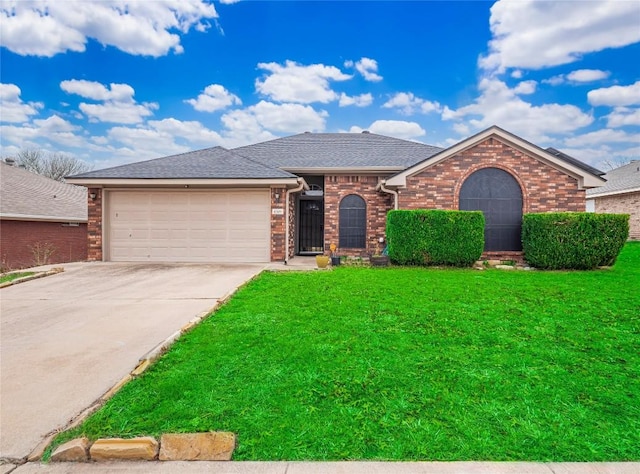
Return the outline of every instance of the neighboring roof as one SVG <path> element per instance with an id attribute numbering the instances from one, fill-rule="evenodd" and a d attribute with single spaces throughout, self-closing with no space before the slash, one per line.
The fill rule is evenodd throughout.
<path id="1" fill-rule="evenodd" d="M 33 173 L 21 168 L 0 162 L 0 219 L 31 220 L 65 222 L 87 222 L 87 188 L 64 183 Z"/>
<path id="2" fill-rule="evenodd" d="M 640 192 L 640 160 L 633 160 L 628 164 L 612 170 L 603 176 L 608 181 L 605 185 L 597 189 L 587 190 L 587 197 L 592 198 L 626 193 L 635 192 Z"/>
<path id="3" fill-rule="evenodd" d="M 220 147 L 214 147 L 205 149 L 104 169 L 80 174 L 68 177 L 72 180 L 80 182 L 85 179 L 258 179 L 281 178 L 295 178 L 295 175 L 286 172 L 257 162 Z"/>
<path id="4" fill-rule="evenodd" d="M 404 169 L 441 151 L 441 148 L 410 141 L 365 132 L 361 133 L 307 133 L 300 134 L 232 149 L 237 153 L 263 163 L 266 165 L 294 172 L 314 170 L 347 169 L 351 170 L 382 169 L 389 171 Z"/>
<path id="5" fill-rule="evenodd" d="M 580 187 L 583 188 L 600 187 L 606 182 L 599 176 L 602 172 L 582 162 L 560 152 L 554 154 L 496 126 L 493 126 L 458 143 L 387 179 L 384 185 L 392 187 L 401 187 L 406 185 L 406 178 L 412 176 L 437 163 L 475 146 L 489 138 L 494 138 L 499 140 L 511 147 L 515 148 L 577 179 Z"/>

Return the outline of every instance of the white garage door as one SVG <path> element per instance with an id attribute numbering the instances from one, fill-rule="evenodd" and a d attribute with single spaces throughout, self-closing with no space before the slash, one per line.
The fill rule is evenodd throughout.
<path id="1" fill-rule="evenodd" d="M 112 261 L 141 262 L 268 262 L 270 258 L 270 195 L 268 190 L 242 190 L 190 191 L 112 191 L 108 193 L 107 209 L 108 217 L 108 259 Z"/>

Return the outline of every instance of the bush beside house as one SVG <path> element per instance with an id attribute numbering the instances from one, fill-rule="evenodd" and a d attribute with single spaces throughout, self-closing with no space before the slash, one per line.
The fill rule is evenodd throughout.
<path id="1" fill-rule="evenodd" d="M 600 214 L 563 212 L 561 213 L 529 214 L 523 215 L 522 238 L 524 257 L 529 264 L 539 269 L 589 269 L 613 264 L 627 239 L 629 232 L 629 214 Z"/>
<path id="2" fill-rule="evenodd" d="M 389 255 L 392 262 L 405 265 L 433 265 L 470 266 L 481 257 L 484 246 L 484 228 L 485 220 L 481 211 L 417 210 L 395 210 L 388 213 L 386 231 Z"/>

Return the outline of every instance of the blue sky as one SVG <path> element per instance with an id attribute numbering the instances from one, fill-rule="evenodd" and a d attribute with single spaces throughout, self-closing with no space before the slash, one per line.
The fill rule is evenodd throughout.
<path id="1" fill-rule="evenodd" d="M 636 0 L 452 2 L 282 1 L 211 2 L 200 0 L 0 1 L 0 87 L 1 153 L 4 158 L 26 148 L 68 153 L 92 164 L 95 169 L 218 145 L 229 148 L 302 132 L 357 132 L 364 130 L 446 147 L 495 124 L 543 147 L 553 146 L 597 167 L 606 168 L 606 163 L 640 158 L 640 2 Z"/>

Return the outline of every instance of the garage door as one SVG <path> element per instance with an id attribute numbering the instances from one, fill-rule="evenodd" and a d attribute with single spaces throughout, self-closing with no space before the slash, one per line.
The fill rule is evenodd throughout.
<path id="1" fill-rule="evenodd" d="M 108 259 L 112 261 L 141 262 L 268 262 L 270 258 L 270 195 L 268 190 L 250 190 L 190 191 L 156 191 L 148 192 L 126 191 L 109 191 L 107 200 L 108 228 Z"/>

